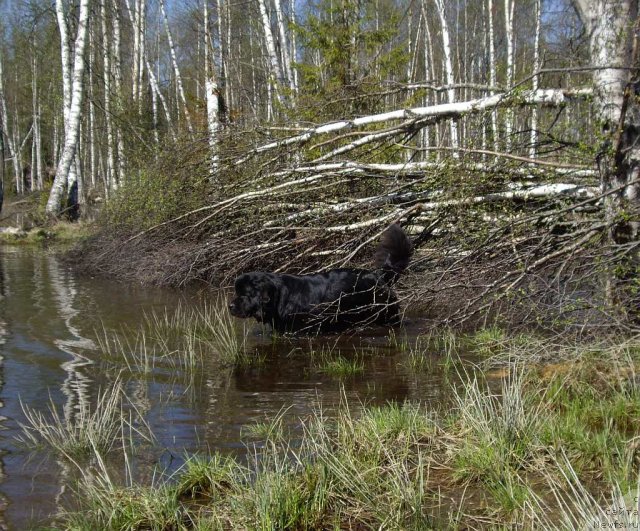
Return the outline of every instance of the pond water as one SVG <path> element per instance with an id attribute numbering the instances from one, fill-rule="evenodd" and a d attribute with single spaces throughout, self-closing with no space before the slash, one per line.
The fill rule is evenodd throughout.
<path id="1" fill-rule="evenodd" d="M 414 372 L 406 364 L 406 351 L 399 350 L 387 330 L 375 330 L 364 335 L 343 338 L 277 339 L 249 334 L 248 353 L 264 358 L 262 363 L 239 369 L 223 367 L 213 355 L 194 370 L 186 371 L 161 367 L 142 373 L 130 370 L 125 360 L 105 355 L 98 339 L 107 332 L 116 331 L 122 335 L 133 334 L 151 312 L 171 314 L 176 308 L 195 307 L 214 298 L 211 292 L 162 290 L 78 276 L 54 255 L 42 250 L 0 246 L 0 528 L 20 529 L 47 524 L 60 506 L 67 502 L 78 472 L 75 466 L 43 450 L 33 450 L 15 439 L 21 434 L 20 424 L 25 422 L 24 406 L 47 413 L 51 402 L 65 419 L 71 422 L 85 404 L 94 404 L 101 390 L 121 379 L 132 407 L 145 418 L 154 436 L 153 443 L 141 440 L 125 464 L 121 456 L 106 462 L 113 477 L 123 477 L 127 468 L 137 481 L 145 483 L 176 470 L 189 454 L 218 451 L 243 457 L 249 451 L 246 427 L 282 414 L 294 434 L 301 420 L 321 407 L 329 415 L 346 396 L 348 404 L 381 404 L 391 401 L 420 400 L 432 408 L 446 401 L 449 385 L 438 367 L 439 354 L 433 351 L 433 370 Z M 342 378 L 332 376 L 312 363 L 311 350 L 337 349 L 346 357 L 360 355 L 365 369 L 353 377 Z M 410 344 L 420 330 L 420 321 L 411 319 L 402 333 Z"/>

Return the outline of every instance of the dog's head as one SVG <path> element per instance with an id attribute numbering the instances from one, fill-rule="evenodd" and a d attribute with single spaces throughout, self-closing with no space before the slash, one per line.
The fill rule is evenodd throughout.
<path id="1" fill-rule="evenodd" d="M 235 282 L 235 296 L 229 306 L 230 313 L 236 317 L 243 318 L 255 317 L 259 322 L 269 318 L 269 309 L 273 299 L 275 288 L 272 280 L 267 274 L 258 272 L 253 272 L 244 274 L 238 277 Z"/>

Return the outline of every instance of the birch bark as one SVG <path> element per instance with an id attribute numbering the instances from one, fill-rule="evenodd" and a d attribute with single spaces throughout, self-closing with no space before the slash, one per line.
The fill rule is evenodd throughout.
<path id="1" fill-rule="evenodd" d="M 210 48 L 212 42 L 211 37 L 208 11 L 207 0 L 203 2 L 204 30 L 205 88 L 207 111 L 208 138 L 210 153 L 210 159 L 209 172 L 211 181 L 215 180 L 218 168 L 218 155 L 217 150 L 218 138 L 218 131 L 220 126 L 219 117 L 219 98 L 218 87 L 215 79 L 214 66 L 210 56 L 212 55 Z"/>
<path id="2" fill-rule="evenodd" d="M 495 87 L 497 78 L 497 69 L 495 49 L 494 23 L 493 20 L 493 0 L 488 0 L 488 6 L 487 11 L 488 15 L 489 33 L 488 37 L 489 45 L 489 66 L 490 86 Z M 491 113 L 491 118 L 493 138 L 493 147 L 494 151 L 498 152 L 498 135 L 497 114 L 497 110 L 493 109 Z M 491 93 L 493 96 L 494 92 Z"/>
<path id="3" fill-rule="evenodd" d="M 178 95 L 183 107 L 183 110 L 187 124 L 187 127 L 190 133 L 193 133 L 193 128 L 190 113 L 188 108 L 181 75 L 178 63 L 172 36 L 169 26 L 168 19 L 166 12 L 164 0 L 160 0 L 159 2 L 165 30 L 167 36 L 170 54 L 175 77 Z"/>
<path id="4" fill-rule="evenodd" d="M 113 190 L 117 189 L 117 180 L 115 174 L 115 155 L 111 103 L 112 96 L 111 81 L 112 72 L 111 67 L 111 41 L 110 36 L 111 32 L 108 26 L 107 21 L 106 0 L 100 0 L 100 11 L 103 47 L 104 51 L 103 60 L 104 106 L 104 115 L 106 130 L 107 141 L 106 172 L 106 180 L 110 189 Z"/>
<path id="5" fill-rule="evenodd" d="M 452 53 L 450 41 L 449 27 L 446 18 L 445 5 L 444 0 L 434 0 L 440 21 L 441 25 L 443 51 L 444 53 L 444 67 L 447 85 L 453 87 L 455 80 L 452 59 Z M 450 122 L 451 147 L 456 148 L 459 146 L 458 141 L 458 127 L 454 118 Z M 448 103 L 453 104 L 455 101 L 455 90 L 451 87 L 447 92 Z M 453 156 L 457 158 L 458 154 L 454 152 Z"/>
<path id="6" fill-rule="evenodd" d="M 635 215 L 629 215 L 640 207 L 640 133 L 637 119 L 640 110 L 631 83 L 637 86 L 638 78 L 637 69 L 639 65 L 639 25 L 637 0 L 575 0 L 578 11 L 590 35 L 591 62 L 595 69 L 593 74 L 594 88 L 594 102 L 600 121 L 605 140 L 599 161 L 603 191 L 622 187 L 622 192 L 608 195 L 605 204 L 607 217 L 613 224 L 610 234 L 611 240 L 616 243 L 638 242 L 640 223 Z M 636 72 L 632 78 L 629 70 Z"/>
<path id="7" fill-rule="evenodd" d="M 534 62 L 533 66 L 534 74 L 532 80 L 532 89 L 536 91 L 539 87 L 539 76 L 537 72 L 540 70 L 540 40 L 541 18 L 541 0 L 535 0 L 535 15 L 536 19 L 534 43 Z M 529 154 L 530 158 L 535 158 L 537 153 L 538 131 L 537 132 L 538 122 L 538 115 L 537 108 L 533 106 L 531 120 L 530 145 Z"/>
<path id="8" fill-rule="evenodd" d="M 506 85 L 509 90 L 513 86 L 514 74 L 514 27 L 513 20 L 515 0 L 505 0 L 504 4 L 505 14 L 505 30 L 507 45 Z M 512 142 L 512 137 L 514 114 L 509 108 L 505 112 L 505 147 L 507 152 L 511 152 Z"/>
<path id="9" fill-rule="evenodd" d="M 9 131 L 8 122 L 8 112 L 4 84 L 3 61 L 2 55 L 0 53 L 0 111 L 2 128 L 13 167 L 16 181 L 16 191 L 20 194 L 20 188 L 19 184 L 21 181 L 22 170 L 20 166 L 20 162 L 12 136 Z M 4 156 L 1 163 L 4 169 Z"/>
<path id="10" fill-rule="evenodd" d="M 79 134 L 81 113 L 84 93 L 83 77 L 85 64 L 84 55 L 88 24 L 89 4 L 91 0 L 81 0 L 74 54 L 73 75 L 63 81 L 63 85 L 70 87 L 69 107 L 67 115 L 63 150 L 45 210 L 49 215 L 58 216 L 62 211 L 66 191 L 69 199 L 73 199 L 74 187 L 77 187 L 77 183 L 71 171 L 75 158 Z M 62 35 L 66 36 L 66 22 L 62 0 L 56 0 L 56 7 L 61 35 L 61 48 L 63 67 L 67 63 L 65 53 L 69 54 L 68 42 Z"/>
<path id="11" fill-rule="evenodd" d="M 281 92 L 284 85 L 284 77 L 282 68 L 277 53 L 269 16 L 267 12 L 265 0 L 258 0 L 259 7 L 262 23 L 266 49 L 270 67 L 270 74 L 271 82 L 274 86 L 274 92 L 279 103 L 284 107 L 284 99 Z"/>

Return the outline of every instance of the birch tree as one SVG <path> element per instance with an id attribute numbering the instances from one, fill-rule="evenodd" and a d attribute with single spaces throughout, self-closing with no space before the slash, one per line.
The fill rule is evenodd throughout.
<path id="1" fill-rule="evenodd" d="M 74 189 L 77 185 L 75 177 L 70 171 L 75 159 L 80 127 L 81 114 L 84 92 L 83 78 L 85 65 L 84 56 L 88 25 L 88 17 L 90 0 L 81 0 L 73 60 L 73 72 L 69 69 L 71 55 L 67 33 L 66 17 L 62 0 L 56 0 L 56 11 L 58 18 L 61 40 L 61 54 L 63 74 L 63 85 L 70 95 L 64 99 L 66 104 L 68 100 L 68 108 L 65 104 L 65 122 L 64 144 L 62 153 L 46 207 L 46 211 L 49 215 L 58 216 L 64 208 L 64 199 L 73 199 Z"/>
<path id="2" fill-rule="evenodd" d="M 505 20 L 505 29 L 507 53 L 506 72 L 506 84 L 507 88 L 513 87 L 515 65 L 514 64 L 514 17 L 515 0 L 504 0 Z M 507 109 L 505 113 L 505 147 L 507 152 L 511 151 L 514 114 L 511 110 Z"/>
<path id="3" fill-rule="evenodd" d="M 160 0 L 160 7 L 165 30 L 167 36 L 170 55 L 176 82 L 177 91 L 181 102 L 182 102 L 183 110 L 189 132 L 193 134 L 193 127 L 190 114 L 187 103 L 180 70 L 178 63 L 174 44 L 165 7 L 164 0 Z"/>
<path id="4" fill-rule="evenodd" d="M 32 189 L 36 188 L 41 190 L 43 186 L 42 147 L 41 140 L 41 116 L 39 92 L 38 77 L 38 69 L 36 51 L 35 36 L 33 41 L 32 56 L 32 113 L 33 133 L 32 150 L 31 173 Z"/>
<path id="5" fill-rule="evenodd" d="M 446 18 L 445 5 L 444 0 L 434 0 L 440 21 L 441 27 L 442 41 L 444 57 L 444 69 L 446 78 L 446 82 L 450 87 L 447 92 L 448 103 L 453 104 L 455 101 L 455 89 L 453 88 L 455 84 L 454 72 L 452 60 L 452 53 L 448 23 Z M 451 147 L 458 148 L 458 130 L 456 122 L 454 118 L 450 123 Z M 454 156 L 457 157 L 457 155 L 454 151 Z"/>
<path id="6" fill-rule="evenodd" d="M 489 67 L 489 80 L 490 86 L 495 87 L 497 82 L 495 44 L 493 10 L 493 0 L 487 0 L 488 4 L 487 8 L 488 24 L 488 39 Z M 495 109 L 491 111 L 491 119 L 493 138 L 493 147 L 494 151 L 498 152 L 498 129 L 497 112 Z"/>
<path id="7" fill-rule="evenodd" d="M 270 67 L 270 80 L 275 91 L 276 97 L 281 106 L 285 106 L 285 101 L 282 92 L 282 88 L 285 84 L 282 64 L 277 54 L 275 42 L 267 9 L 265 0 L 258 0 L 258 4 L 260 12 L 266 49 Z"/>
<path id="8" fill-rule="evenodd" d="M 9 126 L 8 112 L 6 94 L 4 84 L 3 59 L 2 53 L 0 51 L 0 113 L 1 125 L 6 143 L 13 166 L 16 184 L 16 192 L 20 193 L 21 188 L 22 170 L 14 139 L 10 133 Z M 4 156 L 1 163 L 4 169 Z"/>
<path id="9" fill-rule="evenodd" d="M 112 98 L 111 80 L 112 76 L 111 61 L 111 32 L 107 22 L 106 0 L 100 0 L 100 15 L 103 40 L 103 47 L 104 51 L 103 60 L 104 106 L 104 114 L 107 140 L 106 171 L 105 179 L 107 187 L 114 191 L 117 187 L 117 182 L 115 174 L 115 145 L 112 118 L 111 102 Z"/>
<path id="10" fill-rule="evenodd" d="M 638 70 L 640 63 L 639 51 L 640 23 L 637 0 L 574 0 L 580 16 L 588 31 L 595 94 L 594 102 L 605 140 L 598 158 L 603 192 L 619 190 L 606 196 L 605 213 L 612 226 L 608 234 L 613 244 L 631 246 L 631 264 L 637 268 L 640 263 L 638 246 L 640 223 L 639 219 L 640 197 L 640 110 L 636 91 L 640 80 Z"/>
<path id="11" fill-rule="evenodd" d="M 540 54 L 540 41 L 541 19 L 541 0 L 535 0 L 535 22 L 534 49 L 533 68 L 534 72 L 532 80 L 532 89 L 536 91 L 539 87 Z M 535 107 L 532 110 L 531 121 L 530 144 L 529 155 L 532 159 L 536 157 L 538 137 L 538 133 L 537 129 L 538 125 L 538 113 Z"/>
<path id="12" fill-rule="evenodd" d="M 207 0 L 203 1 L 204 32 L 205 89 L 207 112 L 208 140 L 210 151 L 210 160 L 209 171 L 211 181 L 215 179 L 218 167 L 218 155 L 217 150 L 219 122 L 219 97 L 218 86 L 215 79 L 214 66 L 211 58 L 212 52 L 210 49 L 212 40 L 211 36 L 209 20 Z"/>

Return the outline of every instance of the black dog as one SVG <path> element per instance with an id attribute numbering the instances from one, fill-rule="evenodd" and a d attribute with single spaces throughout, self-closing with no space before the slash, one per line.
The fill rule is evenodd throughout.
<path id="1" fill-rule="evenodd" d="M 370 325 L 397 325 L 399 321 L 399 303 L 391 287 L 408 265 L 413 249 L 412 243 L 402 228 L 397 224 L 392 224 L 384 233 L 376 253 L 375 270 L 353 269 L 336 269 L 321 273 L 305 275 L 295 275 L 260 272 L 251 272 L 239 276 L 235 283 L 236 296 L 229 307 L 232 315 L 241 318 L 253 317 L 259 322 L 271 325 L 277 332 L 301 332 L 306 333 L 337 332 L 352 328 Z"/>

